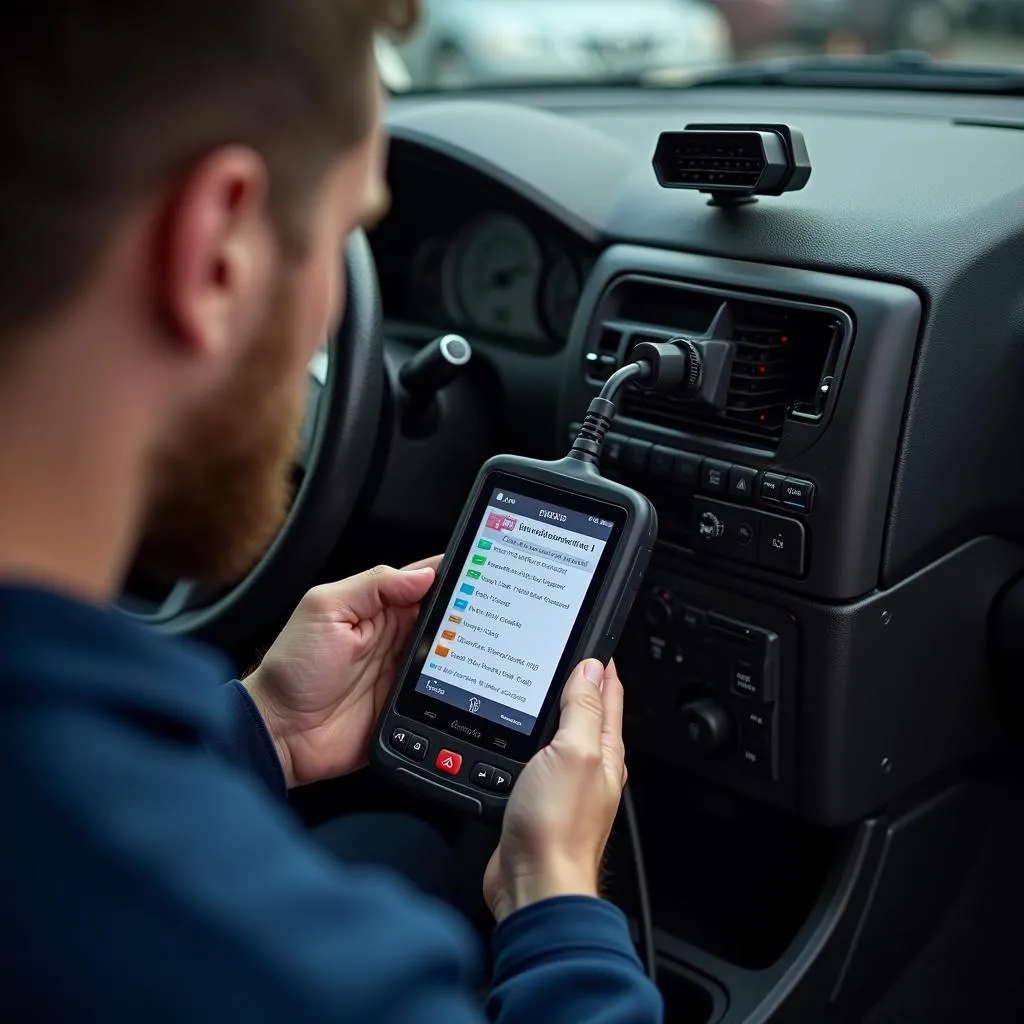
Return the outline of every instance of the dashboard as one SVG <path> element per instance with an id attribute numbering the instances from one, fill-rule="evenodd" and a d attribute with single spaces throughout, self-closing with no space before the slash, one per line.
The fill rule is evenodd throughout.
<path id="1" fill-rule="evenodd" d="M 449 390 L 445 423 L 434 438 L 395 436 L 378 514 L 403 529 L 431 519 L 443 533 L 481 461 L 498 448 L 548 458 L 559 456 L 601 382 L 636 342 L 722 328 L 736 353 L 726 408 L 703 414 L 665 396 L 626 395 L 605 453 L 604 472 L 634 485 L 655 501 L 662 527 L 649 578 L 622 642 L 619 666 L 634 696 L 630 744 L 680 773 L 825 826 L 853 822 L 992 748 L 1002 730 L 988 680 L 987 623 L 994 601 L 1024 564 L 1024 414 L 1016 382 L 1024 371 L 1024 178 L 1024 121 L 1014 99 L 851 90 L 732 88 L 683 90 L 592 89 L 395 100 L 390 115 L 392 212 L 371 238 L 379 270 L 392 368 L 437 333 L 460 331 L 474 345 L 473 374 Z M 698 193 L 660 189 L 651 165 L 658 134 L 691 122 L 790 123 L 806 136 L 814 172 L 806 189 L 734 209 L 714 208 Z M 407 495 L 413 490 L 434 498 L 409 518 Z"/>
<path id="2" fill-rule="evenodd" d="M 1024 183 L 1024 121 L 1018 99 L 885 90 L 733 87 L 671 89 L 589 88 L 394 99 L 389 118 L 392 212 L 370 237 L 381 280 L 391 415 L 372 515 L 388 541 L 420 532 L 445 539 L 482 460 L 500 450 L 549 459 L 563 455 L 589 403 L 637 341 L 711 335 L 733 354 L 723 404 L 697 409 L 673 395 L 625 391 L 603 451 L 602 472 L 647 494 L 658 511 L 659 540 L 615 657 L 626 691 L 626 741 L 652 893 L 667 1003 L 683 1018 L 726 1024 L 769 1019 L 785 992 L 792 1020 L 822 1019 L 822 997 L 865 985 L 930 928 L 917 864 L 951 865 L 967 834 L 960 781 L 1008 744 L 1006 695 L 992 665 L 993 624 L 1024 567 Z M 805 189 L 727 210 L 694 192 L 660 189 L 651 164 L 658 135 L 693 123 L 784 123 L 803 130 L 814 170 Z M 442 390 L 431 431 L 404 429 L 401 367 L 438 334 L 461 332 L 474 348 L 467 368 Z M 681 823 L 697 841 L 678 844 Z"/>

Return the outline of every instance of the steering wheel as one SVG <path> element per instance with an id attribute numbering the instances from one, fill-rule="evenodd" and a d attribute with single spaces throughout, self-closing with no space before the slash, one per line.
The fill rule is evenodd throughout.
<path id="1" fill-rule="evenodd" d="M 350 235 L 344 254 L 347 283 L 347 302 L 342 324 L 310 363 L 310 388 L 299 464 L 303 477 L 284 525 L 258 564 L 242 579 L 228 588 L 213 589 L 187 580 L 179 581 L 160 599 L 147 598 L 130 587 L 117 602 L 121 610 L 162 633 L 194 637 L 229 649 L 253 635 L 255 629 L 289 613 L 336 544 L 352 514 L 370 469 L 381 411 L 384 378 L 380 291 L 373 256 L 364 232 Z"/>

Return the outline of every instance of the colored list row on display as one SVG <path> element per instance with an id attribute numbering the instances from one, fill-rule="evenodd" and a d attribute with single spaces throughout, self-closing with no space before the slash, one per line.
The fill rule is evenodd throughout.
<path id="1" fill-rule="evenodd" d="M 480 579 L 481 571 L 488 561 L 487 555 L 481 552 L 491 551 L 492 541 L 482 537 L 477 543 L 478 553 L 472 554 L 470 562 L 471 567 L 466 570 L 465 576 L 474 582 Z M 454 598 L 452 605 L 452 613 L 447 617 L 447 622 L 453 625 L 462 625 L 463 619 L 459 613 L 469 609 L 469 599 L 475 592 L 475 586 L 467 583 L 462 583 L 459 591 L 465 598 Z M 445 643 L 438 643 L 434 649 L 434 654 L 439 657 L 448 657 L 451 651 L 450 644 L 457 640 L 457 632 L 449 627 L 441 631 L 441 639 Z"/>

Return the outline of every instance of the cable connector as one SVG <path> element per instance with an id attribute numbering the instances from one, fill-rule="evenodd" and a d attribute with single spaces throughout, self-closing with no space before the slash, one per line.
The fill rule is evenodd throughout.
<path id="1" fill-rule="evenodd" d="M 650 364 L 653 369 L 651 375 L 642 383 L 646 389 L 659 391 L 678 390 L 682 399 L 691 399 L 700 394 L 703 378 L 703 359 L 697 345 L 688 338 L 678 337 L 665 342 L 640 342 L 631 350 L 630 357 L 631 362 L 643 361 Z"/>
<path id="2" fill-rule="evenodd" d="M 599 464 L 603 442 L 616 413 L 615 397 L 626 384 L 635 381 L 642 386 L 655 375 L 654 364 L 645 360 L 630 362 L 613 373 L 605 383 L 599 396 L 592 400 L 580 429 L 568 456 L 595 465 Z"/>
<path id="3" fill-rule="evenodd" d="M 620 391 L 631 382 L 646 390 L 677 391 L 683 400 L 690 400 L 699 396 L 704 382 L 704 360 L 697 344 L 687 338 L 679 337 L 665 342 L 642 342 L 636 345 L 630 354 L 630 361 L 610 376 L 598 397 L 592 400 L 569 456 L 596 466 L 599 462 L 603 443 L 616 413 L 615 401 Z"/>

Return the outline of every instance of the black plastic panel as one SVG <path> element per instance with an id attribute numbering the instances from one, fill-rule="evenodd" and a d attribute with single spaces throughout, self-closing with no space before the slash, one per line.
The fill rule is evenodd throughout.
<path id="1" fill-rule="evenodd" d="M 584 380 L 583 357 L 602 298 L 614 281 L 626 274 L 706 286 L 719 295 L 760 296 L 839 308 L 849 317 L 853 331 L 820 423 L 789 421 L 775 452 L 649 424 L 623 416 L 616 420 L 615 431 L 750 467 L 818 481 L 814 507 L 806 525 L 814 553 L 801 580 L 730 563 L 722 571 L 775 581 L 788 588 L 829 600 L 849 599 L 865 594 L 877 585 L 890 490 L 921 311 L 917 295 L 897 285 L 628 246 L 613 246 L 599 259 L 587 284 L 569 343 L 561 403 L 563 428 L 579 416 L 599 387 Z M 672 522 L 672 509 L 663 502 L 658 507 L 663 524 Z M 643 475 L 632 477 L 630 482 L 644 490 Z"/>
<path id="2" fill-rule="evenodd" d="M 728 995 L 728 1008 L 717 1024 L 750 1024 L 754 1022 L 797 1024 L 827 1020 L 863 1020 L 864 996 L 876 995 L 896 968 L 919 951 L 936 919 L 950 905 L 983 829 L 987 799 L 984 786 L 958 785 L 939 791 L 909 810 L 871 819 L 838 843 L 829 872 L 821 885 L 820 896 L 775 962 L 753 970 L 710 952 L 684 935 L 657 934 L 660 954 L 685 965 L 695 976 L 713 977 Z M 654 900 L 672 898 L 666 893 L 653 892 Z M 690 887 L 683 882 L 680 888 L 682 899 Z M 771 877 L 765 877 L 762 884 L 771 886 Z M 844 1012 L 831 1015 L 839 1004 Z"/>
<path id="3" fill-rule="evenodd" d="M 393 135 L 469 166 L 545 211 L 588 243 L 627 242 L 749 261 L 790 284 L 792 271 L 768 266 L 800 267 L 904 283 L 921 295 L 928 316 L 916 360 L 915 379 L 898 463 L 881 578 L 887 586 L 983 531 L 1024 540 L 1024 408 L 1017 383 L 1024 372 L 1024 309 L 1019 301 L 1024 248 L 1020 143 L 1018 98 L 929 94 L 867 89 L 705 88 L 694 90 L 588 89 L 522 90 L 480 98 L 404 98 L 393 104 Z M 659 134 L 692 121 L 744 122 L 781 120 L 801 128 L 814 161 L 814 175 L 807 189 L 732 211 L 713 210 L 699 194 L 659 188 L 650 163 Z M 884 400 L 893 380 L 878 376 L 871 385 Z"/>
<path id="4" fill-rule="evenodd" d="M 796 758 L 798 693 L 796 683 L 799 649 L 796 623 L 790 614 L 720 589 L 662 572 L 648 571 L 643 594 L 616 657 L 627 693 L 626 748 L 640 751 L 768 803 L 792 809 L 797 802 Z M 727 719 L 729 734 L 721 748 L 705 753 L 688 740 L 685 708 L 696 701 L 712 702 Z M 735 637 L 744 627 L 754 634 L 749 643 Z M 659 611 L 670 605 L 672 620 L 666 623 Z"/>
<path id="5" fill-rule="evenodd" d="M 930 780 L 963 768 L 972 761 L 992 756 L 1006 740 L 989 668 L 989 611 L 1007 583 L 1024 569 L 1024 549 L 996 539 L 983 538 L 957 550 L 894 588 L 848 604 L 828 605 L 758 586 L 744 585 L 741 593 L 718 596 L 719 609 L 726 614 L 739 607 L 750 616 L 789 613 L 799 625 L 799 649 L 795 680 L 787 682 L 795 654 L 784 646 L 780 704 L 781 722 L 792 713 L 792 730 L 779 733 L 780 783 L 758 785 L 711 761 L 690 769 L 730 789 L 788 806 L 807 820 L 827 827 L 853 823 L 905 797 Z M 715 597 L 718 588 L 701 585 L 713 578 L 680 563 L 662 561 L 648 572 L 648 579 L 660 583 L 675 577 L 679 586 Z M 657 731 L 630 730 L 630 745 L 676 763 L 661 737 L 674 727 L 667 715 Z M 625 647 L 618 656 L 624 679 L 642 677 L 646 669 L 636 651 Z M 627 692 L 627 708 L 633 710 L 647 700 L 643 684 Z M 629 627 L 641 636 L 648 632 L 640 602 Z M 794 785 L 787 785 L 786 764 L 793 765 Z M 681 642 L 685 634 L 680 627 L 673 636 Z"/>

